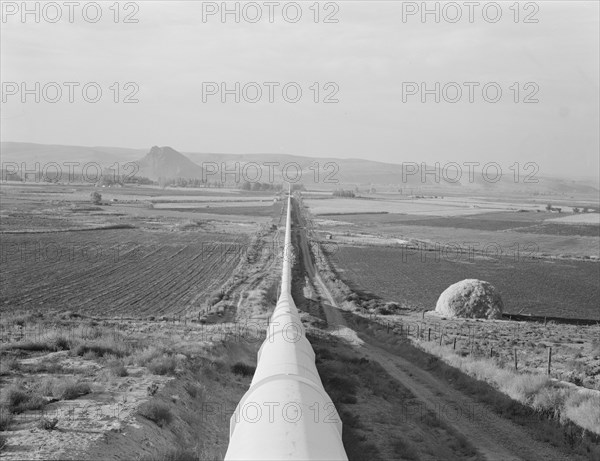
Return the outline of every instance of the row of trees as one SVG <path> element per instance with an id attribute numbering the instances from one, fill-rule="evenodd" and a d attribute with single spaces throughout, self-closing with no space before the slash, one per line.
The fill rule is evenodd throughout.
<path id="1" fill-rule="evenodd" d="M 104 170 L 101 174 L 93 176 L 75 172 L 62 172 L 59 174 L 45 174 L 41 172 L 31 173 L 18 173 L 2 169 L 0 172 L 0 180 L 5 181 L 32 182 L 37 183 L 54 183 L 58 184 L 65 183 L 93 183 L 97 186 L 107 186 L 131 184 L 145 184 L 150 185 L 158 183 L 146 177 L 140 176 L 120 175 L 116 175 L 113 170 Z"/>
<path id="2" fill-rule="evenodd" d="M 154 183 L 159 185 L 159 187 L 164 188 L 168 186 L 187 188 L 185 187 L 194 188 L 222 188 L 226 186 L 223 183 L 218 181 L 209 181 L 203 180 L 196 178 L 185 178 L 181 177 L 173 178 L 163 177 L 159 177 L 157 182 Z"/>
<path id="3" fill-rule="evenodd" d="M 283 187 L 282 184 L 265 183 L 244 181 L 239 188 L 246 191 L 281 191 Z"/>
<path id="4" fill-rule="evenodd" d="M 573 214 L 574 213 L 585 213 L 592 212 L 595 210 L 588 208 L 590 207 L 581 207 L 583 208 L 576 207 L 572 207 Z M 561 212 L 562 208 L 557 207 L 553 207 L 553 205 L 549 203 L 546 207 L 546 211 L 556 211 Z"/>
<path id="5" fill-rule="evenodd" d="M 206 188 L 213 188 L 236 187 L 239 189 L 247 191 L 273 191 L 278 192 L 287 189 L 287 185 L 279 183 L 259 182 L 255 182 L 245 181 L 241 183 L 227 183 L 219 181 L 210 181 L 193 178 L 187 178 L 179 177 L 175 178 L 159 177 L 158 182 L 154 182 L 152 183 L 157 184 L 162 188 L 169 186 L 175 187 Z M 296 184 L 292 184 L 292 191 L 299 190 L 305 190 L 305 186 L 300 183 Z"/>
<path id="6" fill-rule="evenodd" d="M 240 190 L 253 191 L 272 191 L 279 192 L 284 190 L 287 191 L 287 185 L 279 183 L 276 184 L 272 183 L 268 183 L 252 182 L 246 181 L 239 186 Z M 306 189 L 303 183 L 291 184 L 291 191 L 302 191 L 306 190 Z"/>
<path id="7" fill-rule="evenodd" d="M 333 196 L 338 197 L 350 198 L 354 198 L 356 195 L 354 191 L 350 190 L 349 190 L 338 189 L 333 192 Z"/>

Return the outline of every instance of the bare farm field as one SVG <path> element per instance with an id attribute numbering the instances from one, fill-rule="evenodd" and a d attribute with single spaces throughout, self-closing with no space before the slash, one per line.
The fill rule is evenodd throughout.
<path id="1" fill-rule="evenodd" d="M 0 233 L 51 232 L 70 230 L 85 230 L 110 227 L 175 229 L 191 221 L 201 224 L 204 228 L 235 233 L 239 224 L 255 224 L 255 229 L 244 228 L 242 232 L 255 231 L 258 225 L 269 223 L 273 216 L 277 216 L 281 208 L 280 203 L 274 203 L 272 194 L 267 197 L 262 193 L 241 195 L 239 191 L 226 190 L 218 195 L 214 191 L 193 189 L 187 190 L 151 188 L 147 187 L 99 188 L 87 185 L 71 186 L 31 184 L 3 185 L 0 194 Z M 101 202 L 97 204 L 91 202 L 90 195 L 93 191 L 101 194 Z M 257 217 L 257 209 L 261 211 Z"/>
<path id="2" fill-rule="evenodd" d="M 520 254 L 533 257 L 553 256 L 583 258 L 590 257 L 600 258 L 600 226 L 587 224 L 564 224 L 548 219 L 548 213 L 492 212 L 467 216 L 420 216 L 412 214 L 385 213 L 381 214 L 331 214 L 316 216 L 315 221 L 319 230 L 331 233 L 335 238 L 342 237 L 348 233 L 363 234 L 367 237 L 374 236 L 420 242 L 429 246 L 447 246 L 458 245 L 462 248 L 471 247 L 479 250 L 493 246 L 506 256 L 516 256 Z"/>
<path id="3" fill-rule="evenodd" d="M 252 200 L 242 197 L 240 201 L 230 202 L 232 193 L 219 196 L 194 190 L 185 195 L 179 191 L 130 187 L 101 190 L 103 197 L 100 203 L 91 204 L 90 193 L 99 189 L 90 186 L 68 187 L 53 185 L 20 185 L 2 188 L 2 240 L 1 257 L 4 270 L 0 288 L 0 310 L 5 313 L 17 311 L 70 311 L 95 317 L 178 315 L 195 315 L 211 306 L 238 266 L 248 257 L 252 238 L 281 216 L 281 204 L 273 202 L 272 194 L 258 214 L 255 200 L 266 200 L 263 193 Z M 156 209 L 148 199 L 161 201 L 161 197 L 167 198 L 171 206 L 181 203 L 182 211 Z M 186 210 L 192 199 L 203 200 L 219 208 L 202 210 Z"/>
<path id="4" fill-rule="evenodd" d="M 70 310 L 83 314 L 98 316 L 136 316 L 175 314 L 197 311 L 204 306 L 206 299 L 229 278 L 243 255 L 248 238 L 244 236 L 199 232 L 151 232 L 133 229 L 41 234 L 5 235 L 3 239 L 3 263 L 5 268 L 2 280 L 2 311 L 27 310 L 59 311 Z"/>
<path id="5" fill-rule="evenodd" d="M 597 302 L 600 296 L 600 264 L 591 261 L 499 258 L 469 257 L 464 255 L 446 254 L 442 257 L 434 251 L 424 252 L 404 249 L 340 246 L 333 258 L 342 277 L 353 285 L 377 294 L 389 301 L 405 302 L 418 309 L 432 310 L 439 296 L 449 285 L 468 278 L 476 278 L 488 281 L 501 292 L 505 313 L 573 318 L 600 319 L 600 312 Z"/>
<path id="6" fill-rule="evenodd" d="M 329 233 L 327 245 L 341 277 L 358 289 L 368 291 L 390 301 L 402 302 L 421 310 L 433 309 L 440 294 L 450 285 L 464 279 L 473 278 L 487 281 L 501 291 L 506 313 L 600 320 L 600 263 L 600 242 L 599 227 L 583 223 L 593 220 L 595 214 L 572 214 L 558 219 L 556 213 L 517 210 L 518 203 L 510 206 L 505 202 L 491 203 L 489 207 L 502 206 L 504 210 L 482 211 L 473 215 L 426 215 L 404 214 L 401 207 L 393 208 L 393 200 L 350 200 L 341 210 L 353 209 L 353 213 L 318 215 L 320 205 L 316 199 L 303 202 L 314 217 L 315 230 L 320 237 Z M 358 211 L 359 204 L 380 202 L 396 212 L 372 214 Z M 536 233 L 537 228 L 560 228 L 561 232 Z M 456 204 L 452 203 L 446 210 L 452 210 Z M 560 224 L 573 221 L 578 224 Z"/>

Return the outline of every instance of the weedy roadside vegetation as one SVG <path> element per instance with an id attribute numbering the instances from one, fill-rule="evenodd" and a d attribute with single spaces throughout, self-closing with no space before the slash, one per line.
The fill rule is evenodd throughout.
<path id="1" fill-rule="evenodd" d="M 516 371 L 501 367 L 496 359 L 464 355 L 436 343 L 423 340 L 408 342 L 388 330 L 385 326 L 362 317 L 347 316 L 351 328 L 361 332 L 376 344 L 403 357 L 447 383 L 488 406 L 501 416 L 526 427 L 537 438 L 558 448 L 572 451 L 596 459 L 600 459 L 600 399 L 595 390 L 588 391 L 569 386 L 562 386 L 544 375 Z"/>
<path id="2" fill-rule="evenodd" d="M 431 342 L 422 342 L 418 344 L 420 348 L 438 357 L 451 366 L 481 381 L 487 382 L 515 400 L 523 404 L 532 406 L 536 411 L 556 419 L 564 424 L 568 419 L 586 430 L 600 435 L 600 392 L 580 390 L 574 387 L 566 387 L 559 385 L 547 376 L 533 373 L 522 373 L 506 368 L 501 368 L 496 360 L 478 357 L 460 356 L 450 349 Z"/>
<path id="3" fill-rule="evenodd" d="M 421 407 L 415 396 L 398 381 L 391 377 L 379 363 L 369 360 L 337 338 L 325 335 L 312 328 L 306 334 L 315 351 L 317 368 L 325 389 L 335 405 L 343 425 L 342 438 L 349 460 L 423 459 L 471 459 L 478 454 L 473 446 L 463 437 L 432 412 Z M 411 411 L 408 407 L 420 410 Z"/>

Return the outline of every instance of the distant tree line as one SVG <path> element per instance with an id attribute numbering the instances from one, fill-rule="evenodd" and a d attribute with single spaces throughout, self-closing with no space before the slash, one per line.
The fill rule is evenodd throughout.
<path id="1" fill-rule="evenodd" d="M 282 191 L 282 184 L 265 183 L 244 181 L 239 187 L 241 190 L 250 191 Z"/>
<path id="2" fill-rule="evenodd" d="M 333 196 L 338 197 L 350 198 L 354 198 L 355 196 L 355 192 L 351 190 L 338 189 L 333 192 Z"/>
<path id="3" fill-rule="evenodd" d="M 178 177 L 174 178 L 164 177 L 159 177 L 157 183 L 160 187 L 164 188 L 168 186 L 175 187 L 180 187 L 184 188 L 188 187 L 197 188 L 220 188 L 229 187 L 249 191 L 273 191 L 277 192 L 288 188 L 280 183 L 268 183 L 244 181 L 245 182 L 228 182 L 203 180 L 196 178 L 188 178 Z M 305 190 L 305 186 L 302 184 L 292 184 L 292 190 Z"/>
<path id="4" fill-rule="evenodd" d="M 5 181 L 32 182 L 41 183 L 41 182 L 58 184 L 65 183 L 93 183 L 97 186 L 106 186 L 132 184 L 156 185 L 158 183 L 146 177 L 141 176 L 119 175 L 115 174 L 114 170 L 104 170 L 100 176 L 85 175 L 81 173 L 64 171 L 61 174 L 39 172 L 22 172 L 20 173 L 3 169 L 0 172 L 0 180 Z"/>
<path id="5" fill-rule="evenodd" d="M 270 183 L 252 182 L 246 181 L 240 184 L 238 189 L 249 191 L 276 191 L 274 192 L 287 191 L 288 186 L 280 183 Z M 303 183 L 291 184 L 291 191 L 302 191 L 306 190 L 306 189 Z"/>
<path id="6" fill-rule="evenodd" d="M 159 177 L 157 182 L 155 184 L 159 184 L 159 187 L 164 188 L 168 186 L 172 187 L 191 188 L 221 188 L 226 187 L 224 183 L 217 181 L 209 181 L 196 178 L 190 178 L 178 177 L 174 178 L 166 177 Z"/>

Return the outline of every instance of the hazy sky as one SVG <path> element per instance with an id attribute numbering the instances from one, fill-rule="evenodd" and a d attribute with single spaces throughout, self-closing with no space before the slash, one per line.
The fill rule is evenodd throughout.
<path id="1" fill-rule="evenodd" d="M 121 2 L 119 22 L 115 24 L 111 1 L 99 2 L 103 16 L 96 24 L 84 20 L 81 1 L 70 24 L 68 7 L 62 4 L 62 19 L 52 24 L 56 11 L 51 6 L 40 12 L 40 24 L 33 15 L 9 14 L 20 2 L 4 2 L 1 38 L 1 79 L 3 83 L 2 140 L 143 148 L 166 144 L 180 151 L 243 153 L 261 152 L 340 157 L 358 157 L 391 162 L 497 162 L 507 169 L 514 161 L 539 163 L 539 175 L 599 175 L 599 1 L 521 3 L 516 24 L 513 2 L 499 2 L 502 18 L 493 23 L 497 9 L 486 2 L 475 8 L 471 23 L 468 6 L 458 1 L 463 17 L 453 24 L 457 9 L 441 3 L 439 24 L 434 15 L 402 15 L 422 3 L 345 1 L 319 5 L 319 22 L 315 23 L 313 2 L 299 2 L 302 18 L 294 24 L 295 6 L 282 1 L 274 8 L 273 23 L 269 23 L 269 7 L 258 1 L 263 18 L 252 24 L 257 8 L 240 4 L 240 24 L 233 16 L 209 15 L 203 23 L 203 11 L 222 3 L 142 1 L 128 6 Z M 259 102 L 235 101 L 232 93 L 223 104 L 219 95 L 203 95 L 203 82 L 225 82 L 230 89 L 256 81 L 264 91 Z M 93 81 L 103 90 L 98 103 L 84 101 L 82 86 Z M 36 103 L 31 93 L 23 104 L 20 83 L 33 90 L 40 81 L 40 103 Z M 440 83 L 440 103 L 432 92 L 421 102 L 420 83 L 435 91 L 436 81 Z M 290 82 L 287 98 L 294 99 L 296 85 L 303 90 L 298 103 L 285 102 L 281 87 Z M 123 87 L 128 81 L 137 85 L 137 104 L 121 102 L 136 86 Z M 48 101 L 56 97 L 54 86 L 42 86 L 56 81 L 64 92 L 56 104 Z M 338 86 L 337 103 L 324 103 L 322 99 Z M 64 82 L 75 82 L 72 104 Z M 269 102 L 269 88 L 263 82 L 274 82 L 274 103 Z M 246 100 L 256 97 L 255 89 L 247 85 Z M 114 82 L 120 83 L 119 102 L 115 104 Z M 331 12 L 338 23 L 323 23 L 324 17 Z M 93 21 L 96 10 L 89 6 L 85 18 Z M 313 102 L 315 81 L 320 90 L 318 103 Z M 472 82 L 473 102 L 469 102 L 469 88 L 464 82 Z M 123 23 L 128 12 L 138 23 Z M 503 91 L 497 103 L 492 103 L 498 87 Z M 90 85 L 87 97 L 94 98 L 96 90 Z M 540 102 L 524 103 L 527 96 Z M 481 89 L 487 84 L 486 100 Z"/>

